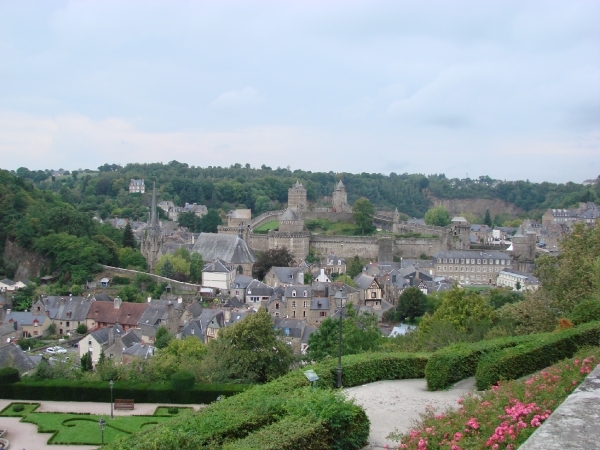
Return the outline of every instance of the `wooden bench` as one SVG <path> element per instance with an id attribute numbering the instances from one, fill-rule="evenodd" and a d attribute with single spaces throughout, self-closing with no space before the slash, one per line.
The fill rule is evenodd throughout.
<path id="1" fill-rule="evenodd" d="M 134 399 L 115 399 L 114 405 L 114 409 L 117 410 L 133 410 L 134 408 Z"/>

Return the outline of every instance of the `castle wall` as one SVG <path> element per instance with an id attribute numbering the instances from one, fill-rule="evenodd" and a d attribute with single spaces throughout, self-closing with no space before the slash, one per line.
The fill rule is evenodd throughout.
<path id="1" fill-rule="evenodd" d="M 328 220 L 332 222 L 346 222 L 353 223 L 354 219 L 353 214 L 350 212 L 341 213 L 333 212 L 328 208 L 318 208 L 317 210 L 311 211 L 305 211 L 301 213 L 301 217 L 305 220 L 318 219 L 323 219 Z"/>
<path id="2" fill-rule="evenodd" d="M 249 233 L 246 239 L 248 246 L 255 252 L 264 252 L 269 250 L 269 240 L 267 234 L 259 234 Z"/>
<path id="3" fill-rule="evenodd" d="M 378 259 L 379 249 L 377 238 L 369 236 L 365 237 L 343 236 L 329 236 L 313 235 L 310 242 L 310 246 L 317 254 L 326 255 L 333 253 L 346 258 L 351 258 L 357 255 L 361 258 L 374 260 Z"/>
<path id="4" fill-rule="evenodd" d="M 268 248 L 271 249 L 279 247 L 287 247 L 294 256 L 297 262 L 298 261 L 305 259 L 309 252 L 311 237 L 310 232 L 290 232 L 270 231 L 268 234 Z"/>
<path id="5" fill-rule="evenodd" d="M 269 211 L 262 214 L 252 220 L 250 224 L 252 228 L 256 228 L 263 224 L 274 220 L 278 220 L 280 215 L 285 211 L 281 210 L 276 210 L 274 211 Z"/>
<path id="6" fill-rule="evenodd" d="M 422 253 L 428 256 L 432 256 L 439 251 L 444 251 L 448 250 L 447 245 L 444 240 L 436 239 L 411 238 L 407 239 L 396 239 L 394 242 L 394 256 L 406 258 L 419 258 Z"/>

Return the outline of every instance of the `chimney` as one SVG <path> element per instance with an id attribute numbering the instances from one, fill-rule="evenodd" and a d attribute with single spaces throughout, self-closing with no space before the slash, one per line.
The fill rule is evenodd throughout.
<path id="1" fill-rule="evenodd" d="M 119 297 L 115 297 L 114 302 L 114 308 L 119 310 L 122 303 L 122 301 Z"/>
<path id="2" fill-rule="evenodd" d="M 297 280 L 298 284 L 304 284 L 304 273 L 301 271 L 299 271 L 297 275 Z"/>
<path id="3" fill-rule="evenodd" d="M 212 271 L 216 270 L 215 269 L 215 260 L 212 260 Z"/>

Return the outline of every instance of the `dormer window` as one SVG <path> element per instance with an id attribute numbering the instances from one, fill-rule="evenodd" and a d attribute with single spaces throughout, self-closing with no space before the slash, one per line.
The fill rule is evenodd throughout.
<path id="1" fill-rule="evenodd" d="M 304 290 L 303 293 L 303 297 L 307 297 L 307 290 Z"/>
<path id="2" fill-rule="evenodd" d="M 292 297 L 296 297 L 296 290 L 292 290 Z"/>

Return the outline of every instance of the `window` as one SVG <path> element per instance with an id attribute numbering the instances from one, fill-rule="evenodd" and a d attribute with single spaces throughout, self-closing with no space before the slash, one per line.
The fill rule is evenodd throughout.
<path id="1" fill-rule="evenodd" d="M 304 301 L 303 303 L 303 307 L 306 308 L 307 306 L 307 301 Z"/>
<path id="2" fill-rule="evenodd" d="M 481 259 L 477 259 L 477 264 L 481 264 Z"/>
<path id="3" fill-rule="evenodd" d="M 487 264 L 487 259 L 483 259 L 483 264 Z"/>
<path id="4" fill-rule="evenodd" d="M 376 298 L 376 292 L 372 291 L 374 292 L 371 292 L 371 298 L 374 298 L 372 299 Z"/>
<path id="5" fill-rule="evenodd" d="M 320 313 L 320 317 L 325 317 L 327 316 L 327 312 L 325 311 L 321 311 Z"/>
<path id="6" fill-rule="evenodd" d="M 303 297 L 307 297 L 307 290 L 304 290 L 303 293 Z"/>
<path id="7" fill-rule="evenodd" d="M 296 297 L 296 290 L 292 290 L 292 297 Z"/>
<path id="8" fill-rule="evenodd" d="M 70 322 L 68 320 L 66 323 L 67 328 L 68 327 L 70 326 Z"/>
<path id="9" fill-rule="evenodd" d="M 443 260 L 443 263 L 447 263 L 447 259 L 445 257 Z"/>
<path id="10" fill-rule="evenodd" d="M 464 264 L 465 263 L 465 259 L 463 259 L 465 258 L 461 259 L 461 264 Z"/>
<path id="11" fill-rule="evenodd" d="M 461 273 L 462 272 L 464 271 L 464 267 L 462 265 L 460 268 Z M 462 280 L 462 275 L 461 278 Z"/>
<path id="12" fill-rule="evenodd" d="M 445 265 L 443 268 L 443 271 L 447 271 L 447 267 Z"/>
<path id="13" fill-rule="evenodd" d="M 294 301 L 292 301 L 292 308 L 296 308 L 296 302 Z"/>
<path id="14" fill-rule="evenodd" d="M 34 330 L 34 335 L 37 336 L 38 335 L 38 331 L 36 330 Z"/>
<path id="15" fill-rule="evenodd" d="M 279 309 L 279 303 L 275 303 L 275 309 Z"/>
<path id="16" fill-rule="evenodd" d="M 475 259 L 471 259 L 471 264 L 475 264 Z"/>
<path id="17" fill-rule="evenodd" d="M 303 311 L 303 317 L 306 317 L 306 311 Z"/>
<path id="18" fill-rule="evenodd" d="M 295 309 L 292 313 L 292 317 L 296 317 L 296 312 Z"/>

